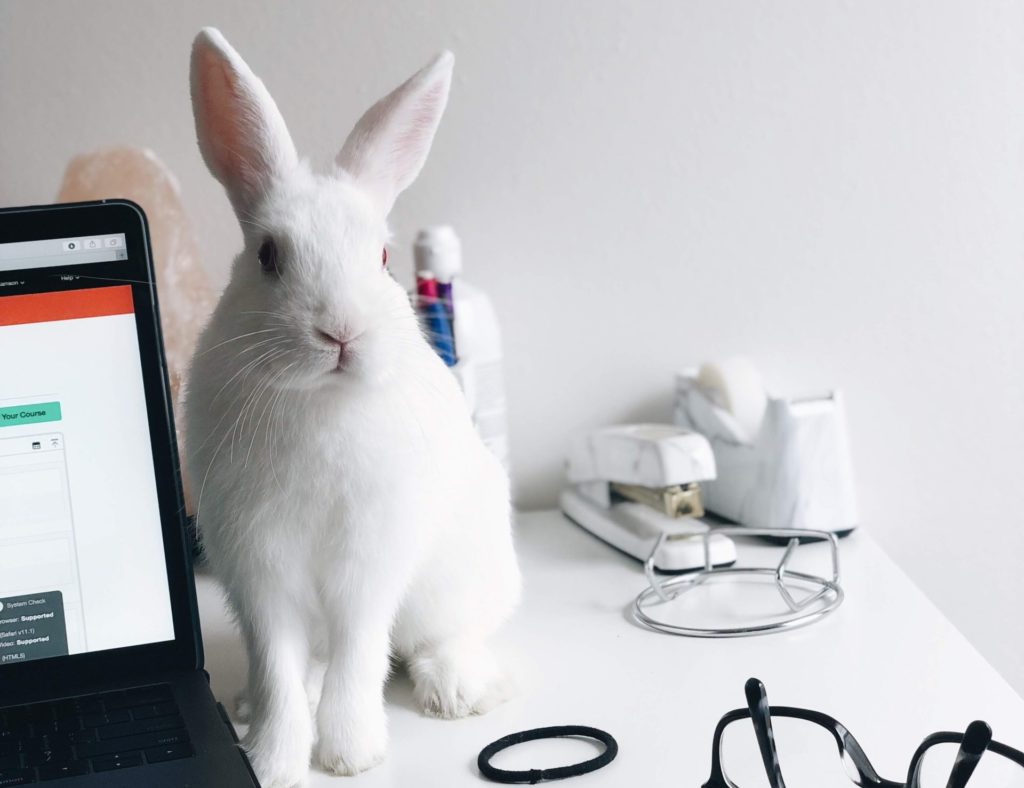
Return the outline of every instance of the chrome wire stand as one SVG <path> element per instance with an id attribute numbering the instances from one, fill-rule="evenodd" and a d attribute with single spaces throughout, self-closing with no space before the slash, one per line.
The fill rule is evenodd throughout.
<path id="1" fill-rule="evenodd" d="M 701 535 L 661 533 L 644 566 L 645 574 L 650 587 L 641 592 L 634 601 L 633 616 L 638 623 L 657 631 L 675 635 L 705 638 L 725 638 L 767 634 L 808 625 L 828 615 L 838 608 L 845 597 L 841 587 L 837 537 L 831 532 L 799 529 L 756 529 L 739 526 L 714 528 Z M 673 601 L 686 592 L 713 578 L 766 576 L 774 578 L 774 585 L 790 612 L 787 617 L 761 624 L 715 628 L 689 627 L 665 622 L 652 617 L 648 612 L 652 607 Z M 752 536 L 789 539 L 783 554 L 776 567 L 714 567 L 711 561 L 710 540 L 713 535 L 732 537 Z M 681 538 L 703 540 L 704 568 L 692 573 L 663 580 L 655 572 L 655 558 L 665 541 Z M 805 539 L 828 542 L 831 559 L 831 578 L 795 571 L 788 566 L 798 545 Z M 787 581 L 811 587 L 811 592 L 798 600 L 787 585 Z"/>

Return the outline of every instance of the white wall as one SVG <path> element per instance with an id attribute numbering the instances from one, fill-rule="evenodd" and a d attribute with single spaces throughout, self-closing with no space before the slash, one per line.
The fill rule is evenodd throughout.
<path id="1" fill-rule="evenodd" d="M 846 389 L 864 523 L 999 670 L 1024 692 L 1024 461 L 1020 455 L 1024 424 L 1024 4 L 973 0 L 759 0 L 660 2 L 303 2 L 5 2 L 0 7 L 0 205 L 51 200 L 69 156 L 114 142 L 150 146 L 178 173 L 212 266 L 224 266 L 240 240 L 226 201 L 195 151 L 186 82 L 189 41 L 201 24 L 218 24 L 267 82 L 302 149 L 317 163 L 327 163 L 362 110 L 443 46 L 457 52 L 456 80 L 448 114 L 423 176 L 395 209 L 399 270 L 408 272 L 408 244 L 417 225 L 450 220 L 463 235 L 469 274 L 493 294 L 506 326 L 517 498 L 525 506 L 550 506 L 558 487 L 564 435 L 569 429 L 629 418 L 667 418 L 671 371 L 685 363 L 737 352 L 753 357 L 778 393 Z"/>

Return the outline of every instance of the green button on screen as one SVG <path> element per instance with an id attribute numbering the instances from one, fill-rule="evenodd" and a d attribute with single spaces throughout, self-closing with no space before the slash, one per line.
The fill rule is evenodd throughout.
<path id="1" fill-rule="evenodd" d="M 58 421 L 62 419 L 60 402 L 46 402 L 6 407 L 0 407 L 0 428 L 46 422 Z"/>

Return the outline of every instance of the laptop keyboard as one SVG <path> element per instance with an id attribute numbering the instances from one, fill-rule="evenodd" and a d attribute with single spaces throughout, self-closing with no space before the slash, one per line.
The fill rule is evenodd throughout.
<path id="1" fill-rule="evenodd" d="M 192 746 L 169 685 L 164 684 L 23 706 L 0 708 L 0 788 L 5 788 L 96 772 L 138 767 L 193 756 Z"/>

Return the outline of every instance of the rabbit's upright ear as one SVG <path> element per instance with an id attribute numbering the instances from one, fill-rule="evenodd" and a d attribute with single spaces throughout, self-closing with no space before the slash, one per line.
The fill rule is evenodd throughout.
<path id="1" fill-rule="evenodd" d="M 295 166 L 297 162 L 295 147 L 280 112 L 266 88 L 218 30 L 206 27 L 197 36 L 193 45 L 191 61 L 191 90 L 198 144 L 209 170 L 225 187 L 236 211 L 245 211 L 258 202 L 275 179 Z"/>
<path id="2" fill-rule="evenodd" d="M 376 202 L 384 213 L 389 212 L 397 196 L 415 180 L 424 163 L 446 105 L 450 86 L 454 56 L 445 50 L 426 66 L 368 110 L 357 123 L 335 160 L 338 166 L 347 171 Z"/>

